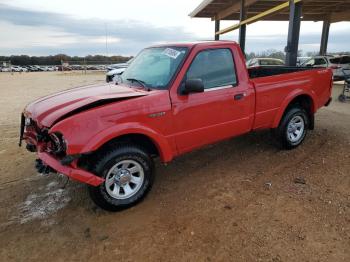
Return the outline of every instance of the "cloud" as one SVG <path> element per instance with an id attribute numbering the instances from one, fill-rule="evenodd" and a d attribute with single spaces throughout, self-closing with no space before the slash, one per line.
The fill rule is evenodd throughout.
<path id="1" fill-rule="evenodd" d="M 108 40 L 108 54 L 134 55 L 141 49 L 147 46 L 160 43 L 209 39 L 213 38 L 214 24 L 205 19 L 192 20 L 179 26 L 162 26 L 159 20 L 160 27 L 150 23 L 133 19 L 118 19 L 78 18 L 68 15 L 45 11 L 28 10 L 23 8 L 0 4 L 0 55 L 18 54 L 41 55 L 64 53 L 71 55 L 106 54 L 105 39 L 107 30 Z M 248 26 L 247 35 L 247 51 L 260 52 L 269 49 L 284 50 L 287 40 L 288 22 L 259 22 Z M 350 23 L 336 23 L 331 26 L 328 49 L 333 52 L 338 51 L 349 51 L 350 33 Z M 318 51 L 321 37 L 322 23 L 302 22 L 300 48 L 304 51 Z M 237 31 L 223 35 L 222 39 L 237 40 Z M 155 9 L 150 5 L 149 16 L 157 16 L 161 10 Z M 222 26 L 231 25 L 233 21 L 223 21 Z M 174 25 L 179 21 L 173 20 Z M 184 19 L 182 15 L 178 20 Z"/>
<path id="2" fill-rule="evenodd" d="M 287 32 L 282 33 L 270 34 L 265 34 L 264 36 L 259 33 L 258 35 L 249 34 L 248 30 L 247 38 L 246 42 L 247 52 L 258 52 L 265 51 L 269 49 L 274 49 L 278 50 L 283 51 L 287 43 Z M 331 30 L 330 32 L 328 44 L 328 52 L 335 52 L 350 51 L 350 47 L 348 43 L 350 42 L 350 26 L 346 27 L 343 27 L 343 29 Z M 301 32 L 299 40 L 299 50 L 301 50 L 305 53 L 311 51 L 319 51 L 321 39 L 321 32 L 316 31 L 312 32 Z"/>
<path id="3" fill-rule="evenodd" d="M 29 43 L 25 46 L 20 44 L 22 36 L 18 32 L 36 32 L 45 31 L 45 35 L 50 35 L 50 42 L 56 38 L 61 48 L 55 52 L 67 50 L 71 50 L 70 53 L 78 51 L 78 55 L 84 52 L 91 53 L 87 50 L 95 51 L 99 53 L 105 52 L 105 39 L 107 30 L 107 38 L 112 50 L 118 50 L 119 54 L 133 54 L 145 46 L 151 45 L 157 42 L 173 42 L 193 39 L 193 34 L 186 32 L 183 27 L 158 27 L 149 23 L 133 20 L 113 20 L 91 19 L 76 19 L 71 16 L 48 12 L 31 11 L 0 4 L 0 23 L 2 20 L 2 28 L 7 31 L 4 27 L 4 23 L 10 24 L 9 27 L 17 26 L 18 30 L 16 34 L 8 32 L 6 37 L 2 34 L 0 41 L 8 42 L 9 46 L 7 48 L 8 51 L 21 50 L 24 52 L 31 50 L 37 52 L 39 46 Z M 70 38 L 69 42 L 65 43 L 59 40 L 60 39 Z M 9 39 L 13 39 L 11 46 Z M 2 49 L 6 48 L 3 43 Z M 51 46 L 49 44 L 46 50 Z"/>

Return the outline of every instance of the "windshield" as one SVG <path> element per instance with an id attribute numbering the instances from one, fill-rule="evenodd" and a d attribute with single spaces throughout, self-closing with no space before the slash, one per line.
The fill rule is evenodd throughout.
<path id="1" fill-rule="evenodd" d="M 168 85 L 175 73 L 178 67 L 183 60 L 185 56 L 187 51 L 187 47 L 156 47 L 154 48 L 148 48 L 143 50 L 134 58 L 132 62 L 129 66 L 119 78 L 118 82 L 126 83 L 134 85 L 143 86 L 150 88 L 159 89 L 166 89 Z"/>

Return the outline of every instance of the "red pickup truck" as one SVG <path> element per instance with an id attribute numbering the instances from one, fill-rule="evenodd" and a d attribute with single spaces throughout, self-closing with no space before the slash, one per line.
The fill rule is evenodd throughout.
<path id="1" fill-rule="evenodd" d="M 332 72 L 328 69 L 275 66 L 252 68 L 248 70 L 245 65 L 245 59 L 237 43 L 229 41 L 215 41 L 152 46 L 140 52 L 115 84 L 103 84 L 75 88 L 41 98 L 27 105 L 22 114 L 20 142 L 25 139 L 27 149 L 32 152 L 37 152 L 36 166 L 39 172 L 55 172 L 64 174 L 71 178 L 87 184 L 92 199 L 99 206 L 112 212 L 132 206 L 143 198 L 152 186 L 154 175 L 154 158 L 159 157 L 161 162 L 165 163 L 182 154 L 210 144 L 255 130 L 272 129 L 281 145 L 287 149 L 295 148 L 301 144 L 309 130 L 314 129 L 314 115 L 319 108 L 329 104 L 331 100 Z"/>

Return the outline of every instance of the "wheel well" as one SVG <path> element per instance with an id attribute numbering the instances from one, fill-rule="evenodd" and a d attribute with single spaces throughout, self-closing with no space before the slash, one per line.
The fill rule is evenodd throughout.
<path id="1" fill-rule="evenodd" d="M 96 158 L 100 155 L 106 150 L 117 145 L 124 144 L 133 144 L 139 146 L 143 149 L 147 151 L 148 154 L 153 157 L 156 157 L 160 155 L 160 153 L 156 145 L 150 138 L 145 135 L 141 134 L 126 134 L 128 135 L 123 135 L 112 139 L 107 142 L 98 148 L 97 150 L 87 154 L 83 154 L 78 161 L 78 166 L 86 170 L 92 171 L 92 166 Z"/>
<path id="2" fill-rule="evenodd" d="M 107 147 L 114 146 L 112 145 L 119 144 L 131 144 L 138 145 L 144 149 L 152 156 L 160 156 L 159 151 L 153 140 L 148 137 L 148 136 L 141 134 L 126 134 L 128 135 L 124 135 L 114 138 L 107 142 L 98 149 L 98 151 L 103 150 Z"/>
<path id="3" fill-rule="evenodd" d="M 307 95 L 301 95 L 296 97 L 295 97 L 289 104 L 287 108 L 289 109 L 289 108 L 294 106 L 297 105 L 304 109 L 304 110 L 310 114 L 313 114 L 313 107 L 314 109 L 313 101 L 311 97 Z"/>
<path id="4" fill-rule="evenodd" d="M 309 125 L 309 129 L 313 130 L 314 128 L 314 103 L 312 99 L 309 95 L 301 95 L 296 97 L 290 102 L 285 111 L 286 112 L 291 108 L 297 106 L 298 106 L 305 110 L 307 113 L 309 117 L 310 122 Z"/>

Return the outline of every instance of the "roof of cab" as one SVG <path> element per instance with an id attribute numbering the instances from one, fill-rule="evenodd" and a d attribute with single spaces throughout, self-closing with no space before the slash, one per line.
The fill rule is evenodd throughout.
<path id="1" fill-rule="evenodd" d="M 210 46 L 214 46 L 227 43 L 237 45 L 237 42 L 233 41 L 226 40 L 222 40 L 216 41 L 218 40 L 213 40 L 211 41 L 202 41 L 186 42 L 168 43 L 156 45 L 150 46 L 153 47 L 171 47 L 169 46 L 176 47 L 187 47 L 191 48 L 198 45 L 201 46 L 201 45 Z"/>

